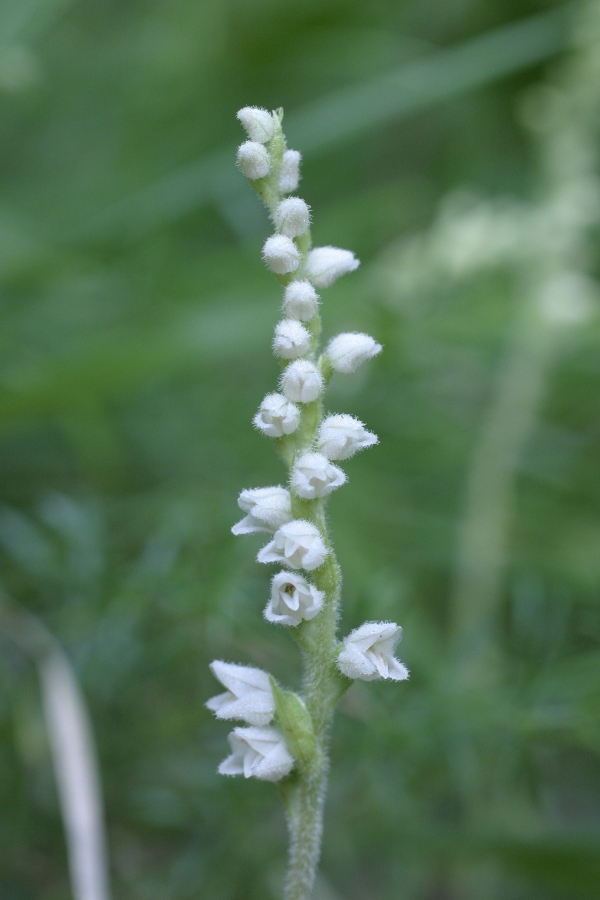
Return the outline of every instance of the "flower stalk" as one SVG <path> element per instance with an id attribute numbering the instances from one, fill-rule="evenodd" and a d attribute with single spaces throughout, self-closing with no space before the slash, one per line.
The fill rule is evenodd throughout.
<path id="1" fill-rule="evenodd" d="M 283 690 L 272 676 L 253 667 L 215 661 L 210 668 L 227 690 L 206 704 L 221 719 L 239 718 L 251 727 L 236 727 L 228 737 L 232 753 L 220 764 L 219 773 L 277 781 L 285 807 L 290 835 L 290 856 L 285 891 L 285 900 L 309 900 L 312 894 L 320 853 L 329 762 L 328 745 L 336 704 L 355 678 L 404 680 L 409 672 L 392 654 L 402 632 L 395 623 L 366 622 L 342 643 L 336 638 L 343 579 L 327 527 L 325 507 L 329 494 L 347 482 L 346 474 L 333 460 L 347 460 L 360 450 L 377 443 L 377 437 L 357 419 L 344 413 L 323 418 L 323 393 L 333 373 L 350 374 L 383 349 L 370 335 L 351 333 L 337 335 L 320 355 L 321 321 L 317 288 L 326 288 L 344 274 L 354 271 L 360 263 L 350 251 L 332 247 L 311 248 L 310 209 L 302 198 L 285 196 L 298 188 L 300 153 L 288 149 L 282 127 L 283 112 L 246 107 L 237 114 L 250 139 L 239 147 L 237 163 L 267 207 L 276 232 L 263 245 L 263 259 L 284 288 L 282 321 L 276 326 L 272 347 L 282 366 L 278 392 L 266 395 L 252 423 L 272 440 L 288 471 L 288 485 L 242 490 L 238 504 L 246 516 L 231 529 L 237 535 L 265 532 L 272 537 L 257 555 L 257 562 L 284 566 L 271 581 L 271 595 L 263 613 L 268 622 L 286 627 L 302 652 L 303 680 L 301 693 Z"/>

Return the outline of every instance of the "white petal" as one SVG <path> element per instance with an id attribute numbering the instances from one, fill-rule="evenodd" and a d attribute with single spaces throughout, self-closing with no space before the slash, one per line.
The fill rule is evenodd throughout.
<path id="1" fill-rule="evenodd" d="M 273 272 L 280 275 L 291 273 L 295 271 L 298 267 L 302 258 L 300 252 L 292 239 L 281 234 L 277 234 L 268 238 L 263 247 L 263 257 L 266 263 Z"/>
<path id="2" fill-rule="evenodd" d="M 251 141 L 266 143 L 273 135 L 275 128 L 275 122 L 272 115 L 265 109 L 257 107 L 244 107 L 238 111 L 237 116 L 247 133 Z"/>
<path id="3" fill-rule="evenodd" d="M 382 346 L 375 341 L 371 336 L 361 333 L 341 333 L 331 340 L 327 348 L 326 352 L 334 371 L 344 374 L 353 374 L 359 366 L 382 351 Z"/>
<path id="4" fill-rule="evenodd" d="M 297 459 L 292 470 L 290 483 L 295 494 L 305 499 L 312 499 L 324 497 L 346 482 L 346 475 L 340 468 L 332 464 L 322 453 L 306 452 Z"/>
<path id="5" fill-rule="evenodd" d="M 266 396 L 253 420 L 254 426 L 264 434 L 272 438 L 278 438 L 296 431 L 300 423 L 301 416 L 300 409 L 290 400 L 281 394 L 275 393 Z"/>
<path id="6" fill-rule="evenodd" d="M 263 144 L 253 141 L 247 141 L 238 147 L 237 158 L 238 164 L 243 174 L 251 180 L 255 180 L 265 177 L 268 173 L 270 169 L 271 161 L 269 154 Z"/>
<path id="7" fill-rule="evenodd" d="M 279 182 L 279 188 L 282 193 L 288 193 L 297 189 L 299 182 L 299 170 L 301 159 L 301 155 L 299 151 L 293 150 L 286 150 L 283 155 L 280 171 Z"/>
<path id="8" fill-rule="evenodd" d="M 303 321 L 308 321 L 318 312 L 318 296 L 313 286 L 309 281 L 301 280 L 296 280 L 289 283 L 285 288 L 284 295 L 283 309 L 288 318 L 297 319 Z"/>
<path id="9" fill-rule="evenodd" d="M 308 255 L 306 266 L 306 273 L 308 278 L 316 287 L 325 288 L 331 285 L 341 276 L 357 269 L 360 263 L 351 251 L 333 247 L 327 246 L 314 249 Z"/>
<path id="10" fill-rule="evenodd" d="M 281 379 L 281 387 L 284 394 L 290 401 L 306 403 L 316 400 L 322 392 L 324 385 L 323 377 L 315 365 L 308 360 L 300 359 L 289 364 L 282 374 Z"/>
<path id="11" fill-rule="evenodd" d="M 378 443 L 378 439 L 376 435 L 366 429 L 361 421 L 349 415 L 340 414 L 327 417 L 321 424 L 318 437 L 318 448 L 328 458 L 334 460 L 341 460 L 348 459 L 361 450 Z"/>
<path id="12" fill-rule="evenodd" d="M 311 342 L 311 336 L 307 329 L 298 321 L 294 319 L 284 319 L 276 325 L 273 343 L 273 349 L 275 354 L 283 359 L 294 359 L 306 355 L 310 348 Z"/>

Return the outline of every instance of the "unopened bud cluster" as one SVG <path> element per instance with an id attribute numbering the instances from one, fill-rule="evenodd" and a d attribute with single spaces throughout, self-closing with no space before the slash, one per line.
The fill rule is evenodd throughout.
<path id="1" fill-rule="evenodd" d="M 318 575 L 334 560 L 321 511 L 325 498 L 348 480 L 339 464 L 379 440 L 359 419 L 347 414 L 322 415 L 322 396 L 331 373 L 350 374 L 381 351 L 381 345 L 370 336 L 362 333 L 342 333 L 333 338 L 319 357 L 316 346 L 320 327 L 318 289 L 327 288 L 343 275 L 354 271 L 360 264 L 351 251 L 329 246 L 311 249 L 309 205 L 299 196 L 284 196 L 298 189 L 300 154 L 287 148 L 281 127 L 281 113 L 248 106 L 237 113 L 249 139 L 238 148 L 238 166 L 268 206 L 275 230 L 262 247 L 263 260 L 283 285 L 283 317 L 275 327 L 272 348 L 282 367 L 278 391 L 267 394 L 253 420 L 254 427 L 273 440 L 289 468 L 289 485 L 242 490 L 237 502 L 245 516 L 231 529 L 235 535 L 267 533 L 270 539 L 257 554 L 257 562 L 281 566 L 271 580 L 271 592 L 264 611 L 265 620 L 298 631 L 317 625 L 328 604 L 337 604 L 338 598 L 330 597 Z M 248 727 L 236 727 L 229 737 L 231 753 L 218 768 L 222 774 L 252 776 L 271 782 L 287 776 L 296 764 L 280 718 L 272 677 L 259 669 L 215 661 L 210 669 L 227 690 L 206 704 L 221 719 L 241 719 Z M 402 632 L 394 622 L 366 622 L 338 644 L 334 632 L 328 636 L 339 679 L 406 679 L 409 673 L 393 654 Z"/>

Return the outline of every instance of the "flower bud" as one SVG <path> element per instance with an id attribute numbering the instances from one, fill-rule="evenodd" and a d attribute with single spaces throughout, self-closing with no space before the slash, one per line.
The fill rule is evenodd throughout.
<path id="1" fill-rule="evenodd" d="M 340 468 L 332 464 L 323 454 L 311 452 L 305 452 L 295 462 L 291 475 L 291 487 L 295 494 L 304 499 L 322 498 L 346 482 L 346 475 Z"/>
<path id="2" fill-rule="evenodd" d="M 273 393 L 267 395 L 262 402 L 258 412 L 253 419 L 254 426 L 264 434 L 272 438 L 278 438 L 293 433 L 299 427 L 301 416 L 300 409 L 282 394 Z"/>
<path id="3" fill-rule="evenodd" d="M 276 325 L 273 343 L 273 349 L 275 354 L 284 359 L 294 359 L 306 355 L 310 348 L 311 340 L 311 336 L 307 329 L 298 321 L 293 319 L 284 319 Z"/>
<path id="4" fill-rule="evenodd" d="M 307 403 L 316 400 L 323 390 L 324 383 L 322 375 L 316 366 L 308 360 L 300 359 L 289 364 L 282 374 L 281 379 L 281 387 L 283 392 L 288 399 L 297 402 Z"/>
<path id="5" fill-rule="evenodd" d="M 295 569 L 302 568 L 311 571 L 321 566 L 328 555 L 328 551 L 317 527 L 313 524 L 304 520 L 294 520 L 282 526 L 275 534 L 272 541 L 260 550 L 257 556 L 257 561 L 263 563 L 279 563 Z"/>
<path id="6" fill-rule="evenodd" d="M 351 415 L 341 414 L 327 417 L 321 424 L 318 436 L 318 449 L 330 460 L 343 460 L 351 457 L 360 450 L 378 443 L 378 439 L 375 434 L 367 430 L 361 421 Z"/>
<path id="7" fill-rule="evenodd" d="M 240 719 L 256 726 L 266 726 L 272 719 L 275 712 L 275 705 L 269 675 L 260 669 L 215 660 L 210 665 L 211 671 L 227 690 L 209 700 L 205 705 L 220 719 Z"/>
<path id="8" fill-rule="evenodd" d="M 287 317 L 304 321 L 308 321 L 317 313 L 318 307 L 318 296 L 313 286 L 307 281 L 292 281 L 286 286 L 284 294 L 283 309 Z"/>
<path id="9" fill-rule="evenodd" d="M 263 144 L 253 141 L 247 141 L 238 147 L 237 158 L 238 164 L 243 174 L 251 180 L 259 179 L 264 177 L 268 174 L 271 163 L 270 156 Z"/>
<path id="10" fill-rule="evenodd" d="M 294 242 L 288 236 L 277 234 L 268 238 L 263 247 L 263 257 L 266 263 L 275 274 L 282 275 L 296 271 L 301 261 L 301 254 Z"/>
<path id="11" fill-rule="evenodd" d="M 244 107 L 238 111 L 237 116 L 247 133 L 251 141 L 258 142 L 263 144 L 270 140 L 273 135 L 275 128 L 275 122 L 272 115 L 267 110 L 256 107 Z"/>
<path id="12" fill-rule="evenodd" d="M 255 777 L 261 780 L 275 782 L 288 775 L 294 767 L 294 759 L 289 752 L 283 736 L 278 729 L 271 727 L 237 727 L 227 736 L 232 752 L 218 767 L 219 774 L 234 776 L 243 774 L 246 778 Z"/>
<path id="13" fill-rule="evenodd" d="M 292 627 L 296 626 L 303 620 L 309 620 L 315 617 L 323 607 L 325 593 L 319 590 L 300 575 L 292 572 L 282 571 L 273 577 L 271 585 L 271 597 L 264 611 L 264 615 L 267 621 Z"/>
<path id="14" fill-rule="evenodd" d="M 300 236 L 308 230 L 310 222 L 310 211 L 308 206 L 305 201 L 297 197 L 290 197 L 281 201 L 276 210 L 274 218 L 277 229 L 283 234 L 291 238 Z"/>
<path id="15" fill-rule="evenodd" d="M 326 349 L 326 354 L 334 371 L 344 374 L 353 374 L 361 364 L 377 355 L 382 350 L 382 346 L 369 335 L 361 333 L 342 333 L 333 338 Z"/>
<path id="16" fill-rule="evenodd" d="M 309 280 L 318 288 L 325 288 L 331 285 L 341 276 L 357 269 L 360 263 L 351 251 L 333 247 L 327 246 L 314 249 L 308 255 L 306 266 L 306 273 Z"/>
<path id="17" fill-rule="evenodd" d="M 399 681 L 409 678 L 409 673 L 405 666 L 394 657 L 394 651 L 402 635 L 402 628 L 391 622 L 366 622 L 358 628 L 353 630 L 345 640 L 343 648 L 338 657 L 338 667 L 343 674 L 350 678 L 370 681 L 381 678 Z"/>
<path id="18" fill-rule="evenodd" d="M 239 494 L 238 505 L 247 515 L 232 527 L 232 534 L 239 535 L 261 532 L 273 533 L 282 525 L 292 520 L 291 505 L 291 498 L 288 490 L 280 486 L 244 490 Z"/>
<path id="19" fill-rule="evenodd" d="M 301 156 L 300 152 L 295 150 L 286 150 L 283 155 L 280 171 L 279 182 L 279 188 L 282 193 L 289 193 L 297 189 L 300 180 L 299 171 Z"/>

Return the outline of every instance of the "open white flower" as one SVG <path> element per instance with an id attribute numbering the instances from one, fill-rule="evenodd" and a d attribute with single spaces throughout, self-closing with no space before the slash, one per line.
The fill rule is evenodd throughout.
<path id="1" fill-rule="evenodd" d="M 294 760 L 288 750 L 283 736 L 278 729 L 271 727 L 237 727 L 227 736 L 232 752 L 218 767 L 219 774 L 234 776 L 243 774 L 245 778 L 255 777 L 261 780 L 275 782 L 288 775 L 294 767 Z"/>
<path id="2" fill-rule="evenodd" d="M 284 394 L 291 401 L 306 403 L 316 400 L 322 392 L 324 385 L 323 378 L 318 368 L 310 361 L 303 359 L 298 359 L 287 366 L 281 377 L 281 387 Z"/>
<path id="3" fill-rule="evenodd" d="M 350 415 L 344 414 L 328 416 L 321 424 L 318 435 L 318 448 L 328 459 L 337 460 L 344 460 L 349 458 L 359 451 L 363 449 L 378 443 L 378 439 L 375 434 L 367 430 L 360 420 Z"/>
<path id="4" fill-rule="evenodd" d="M 269 675 L 261 669 L 214 660 L 210 665 L 211 671 L 227 690 L 207 701 L 206 706 L 220 719 L 239 719 L 256 726 L 266 726 L 272 719 L 275 712 L 275 705 Z"/>
<path id="5" fill-rule="evenodd" d="M 338 667 L 343 674 L 350 678 L 371 681 L 379 678 L 400 681 L 409 678 L 409 673 L 405 666 L 394 657 L 394 651 L 402 635 L 402 628 L 394 623 L 388 622 L 367 622 L 353 630 L 344 641 L 344 646 L 338 657 Z"/>
<path id="6" fill-rule="evenodd" d="M 326 352 L 332 367 L 336 372 L 344 374 L 352 374 L 365 362 L 375 356 L 382 350 L 382 346 L 369 335 L 362 333 L 342 333 L 333 338 L 328 345 Z"/>
<path id="7" fill-rule="evenodd" d="M 292 520 L 290 491 L 280 486 L 244 490 L 239 494 L 238 505 L 247 515 L 232 527 L 232 534 L 239 535 L 262 532 L 273 533 L 282 525 Z"/>
<path id="8" fill-rule="evenodd" d="M 308 230 L 310 222 L 310 210 L 307 204 L 303 199 L 296 197 L 290 197 L 281 201 L 276 208 L 274 219 L 277 229 L 283 234 L 290 238 L 298 237 L 304 234 Z"/>
<path id="9" fill-rule="evenodd" d="M 282 571 L 273 577 L 271 587 L 271 596 L 264 611 L 265 618 L 270 622 L 295 627 L 303 620 L 309 620 L 315 617 L 323 607 L 325 593 L 319 590 L 300 575 L 292 572 Z"/>
<path id="10" fill-rule="evenodd" d="M 281 275 L 294 272 L 298 267 L 302 258 L 300 252 L 292 239 L 281 234 L 275 234 L 267 239 L 263 247 L 263 257 L 267 265 L 276 274 Z"/>
<path id="11" fill-rule="evenodd" d="M 269 154 L 263 144 L 253 141 L 246 141 L 238 147 L 237 158 L 238 164 L 243 174 L 251 180 L 255 180 L 265 177 L 268 173 L 270 168 L 271 162 Z"/>
<path id="12" fill-rule="evenodd" d="M 237 117 L 246 131 L 251 141 L 262 143 L 266 143 L 273 135 L 275 128 L 275 123 L 272 114 L 265 109 L 257 107 L 244 107 L 238 111 Z"/>
<path id="13" fill-rule="evenodd" d="M 301 155 L 299 151 L 289 149 L 284 152 L 280 169 L 279 182 L 279 188 L 282 193 L 289 193 L 297 189 L 300 178 L 299 170 L 301 159 Z"/>
<path id="14" fill-rule="evenodd" d="M 309 279 L 316 287 L 325 288 L 331 285 L 341 276 L 357 269 L 360 263 L 351 251 L 329 246 L 312 249 L 308 255 L 306 266 L 306 274 Z"/>
<path id="15" fill-rule="evenodd" d="M 258 412 L 253 419 L 254 426 L 264 434 L 272 438 L 278 438 L 296 431 L 300 423 L 301 415 L 299 407 L 294 403 L 281 394 L 277 393 L 267 394 L 262 402 Z"/>
<path id="16" fill-rule="evenodd" d="M 295 569 L 303 568 L 310 572 L 322 565 L 328 554 L 327 549 L 317 527 L 313 524 L 304 520 L 293 520 L 279 528 L 272 540 L 260 550 L 257 556 L 257 561 L 263 563 L 279 563 Z"/>
<path id="17" fill-rule="evenodd" d="M 276 325 L 273 343 L 273 349 L 275 354 L 282 359 L 294 359 L 306 355 L 310 348 L 311 340 L 311 335 L 302 323 L 294 319 L 284 319 Z"/>
<path id="18" fill-rule="evenodd" d="M 318 295 L 310 282 L 303 280 L 295 280 L 286 286 L 284 293 L 284 298 L 283 307 L 285 315 L 289 318 L 304 321 L 309 321 L 316 313 L 318 309 Z"/>
<path id="19" fill-rule="evenodd" d="M 301 455 L 295 462 L 291 475 L 291 486 L 295 494 L 304 499 L 312 499 L 324 497 L 346 482 L 346 475 L 340 468 L 334 465 L 323 454 L 308 451 Z"/>

